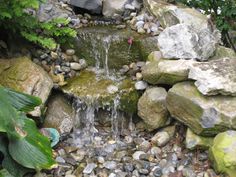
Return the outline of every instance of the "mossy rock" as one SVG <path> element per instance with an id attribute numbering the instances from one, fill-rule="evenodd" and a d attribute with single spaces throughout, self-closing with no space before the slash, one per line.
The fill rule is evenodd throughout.
<path id="1" fill-rule="evenodd" d="M 231 129 L 236 129 L 236 97 L 226 96 L 221 95 L 211 96 L 205 96 L 200 93 L 196 87 L 193 82 L 183 82 L 174 85 L 168 92 L 167 99 L 167 107 L 172 116 L 180 121 L 189 127 L 195 133 L 199 135 L 206 136 L 213 136 L 221 132 Z"/>
<path id="2" fill-rule="evenodd" d="M 50 93 L 53 86 L 53 83 L 51 79 L 47 73 L 39 66 L 32 62 L 29 58 L 25 57 L 19 57 L 21 58 L 5 59 L 0 59 L 0 84 L 5 87 L 8 87 L 17 91 L 18 91 L 32 95 L 36 96 L 42 99 L 43 104 L 45 103 Z M 41 115 L 40 108 L 36 107 L 35 111 L 31 112 L 32 117 L 33 116 L 38 117 Z"/>
<path id="3" fill-rule="evenodd" d="M 134 84 L 130 79 L 126 79 L 118 83 L 108 78 L 108 79 L 103 76 L 98 76 L 92 71 L 85 70 L 80 73 L 80 75 L 67 81 L 68 83 L 67 85 L 62 87 L 63 92 L 64 92 L 78 98 L 85 102 L 96 102 L 98 106 L 102 107 L 107 105 L 111 105 L 110 106 L 114 104 L 114 99 L 118 96 L 120 99 L 120 104 L 121 102 L 119 109 L 126 112 L 130 112 L 131 113 L 136 112 L 137 108 L 137 104 L 139 96 L 138 92 L 135 89 Z M 109 93 L 108 91 L 108 87 L 110 86 L 116 86 L 118 89 L 118 91 L 114 93 Z"/>
<path id="4" fill-rule="evenodd" d="M 89 65 L 94 66 L 96 65 L 96 63 L 103 67 L 105 63 L 106 53 L 106 48 L 108 51 L 108 64 L 109 68 L 115 69 L 119 69 L 124 65 L 131 64 L 129 63 L 142 60 L 146 60 L 146 59 L 150 52 L 158 50 L 157 41 L 157 37 L 153 37 L 146 35 L 141 35 L 135 32 L 128 28 L 119 30 L 112 26 L 105 27 L 103 26 L 92 27 L 80 28 L 78 31 L 78 39 L 75 46 L 76 54 L 80 57 L 86 59 Z M 127 43 L 129 38 L 133 38 L 133 42 L 131 46 Z"/>
<path id="5" fill-rule="evenodd" d="M 212 146 L 213 142 L 213 138 L 211 137 L 205 137 L 197 135 L 188 128 L 186 135 L 186 139 L 185 144 L 186 142 L 186 148 L 191 149 L 189 150 L 193 150 L 197 148 L 204 149 L 208 149 Z"/>
<path id="6" fill-rule="evenodd" d="M 236 177 L 236 147 L 235 149 L 236 143 L 236 131 L 227 131 L 217 135 L 214 140 L 213 146 L 210 149 L 210 158 L 216 171 L 220 173 L 225 173 L 231 177 Z"/>
<path id="7" fill-rule="evenodd" d="M 222 46 L 218 46 L 216 49 L 214 56 L 209 59 L 210 60 L 214 60 L 226 58 L 236 58 L 236 53 L 230 48 L 229 48 Z"/>

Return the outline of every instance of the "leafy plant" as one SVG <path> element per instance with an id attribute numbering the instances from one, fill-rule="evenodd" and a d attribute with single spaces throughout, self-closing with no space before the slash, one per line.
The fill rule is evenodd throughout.
<path id="1" fill-rule="evenodd" d="M 32 169 L 39 171 L 42 169 L 49 169 L 53 168 L 56 164 L 53 158 L 49 139 L 41 134 L 37 129 L 35 122 L 31 119 L 27 118 L 25 113 L 33 110 L 35 106 L 41 105 L 41 101 L 39 98 L 4 88 L 0 86 L 0 127 L 0 151 L 4 156 L 2 163 L 3 170 L 0 171 L 0 175 L 7 176 L 6 171 L 15 177 L 21 177 Z"/>
<path id="2" fill-rule="evenodd" d="M 0 0 L 0 28 L 4 30 L 10 31 L 10 32 L 15 34 L 19 34 L 28 40 L 32 42 L 40 45 L 46 48 L 55 49 L 57 43 L 63 43 L 76 36 L 76 31 L 68 27 L 69 20 L 63 18 L 57 19 L 52 20 L 48 22 L 39 22 L 37 18 L 34 15 L 30 14 L 30 10 L 35 10 L 35 11 L 39 8 L 40 2 L 43 2 L 43 0 Z"/>
<path id="3" fill-rule="evenodd" d="M 176 0 L 183 3 L 191 7 L 194 7 L 203 10 L 206 14 L 210 14 L 217 27 L 221 32 L 222 34 L 222 38 L 224 43 L 227 44 L 232 47 L 235 51 L 236 53 L 236 49 L 229 35 L 229 30 L 236 30 L 236 21 L 235 23 L 236 15 L 236 1 L 234 0 Z"/>

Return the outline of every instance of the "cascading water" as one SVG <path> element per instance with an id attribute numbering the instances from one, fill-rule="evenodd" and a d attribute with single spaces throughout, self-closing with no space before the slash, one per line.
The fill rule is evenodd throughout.
<path id="1" fill-rule="evenodd" d="M 95 124 L 96 114 L 100 108 L 105 110 L 106 111 L 110 112 L 110 116 L 111 128 L 110 136 L 114 141 L 118 142 L 119 140 L 120 133 L 122 132 L 123 117 L 123 115 L 121 111 L 119 111 L 120 101 L 120 97 L 118 94 L 111 105 L 105 108 L 105 107 L 101 108 L 101 104 L 100 107 L 96 102 L 96 100 L 89 99 L 89 98 L 83 101 L 77 97 L 74 101 L 73 105 L 75 110 L 76 116 L 76 122 L 77 122 L 74 129 L 74 144 L 79 147 L 92 144 L 95 136 L 96 136 L 98 132 L 96 128 L 95 129 Z"/>

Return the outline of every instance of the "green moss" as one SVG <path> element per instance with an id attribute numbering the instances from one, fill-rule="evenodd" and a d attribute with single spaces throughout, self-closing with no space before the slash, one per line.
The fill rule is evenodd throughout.
<path id="1" fill-rule="evenodd" d="M 219 134 L 215 137 L 213 146 L 210 149 L 210 159 L 213 163 L 214 168 L 217 172 L 221 173 L 225 173 L 229 175 L 231 177 L 235 177 L 236 173 L 236 155 L 235 157 L 236 151 L 235 145 L 236 141 L 236 132 L 234 131 L 226 131 L 228 132 L 221 133 Z"/>
<path id="2" fill-rule="evenodd" d="M 94 72 L 85 70 L 80 73 L 80 75 L 72 79 L 68 80 L 68 84 L 66 86 L 62 87 L 62 90 L 67 93 L 76 96 L 85 101 L 96 101 L 100 106 L 108 105 L 112 106 L 114 102 L 115 97 L 116 97 L 118 93 L 120 95 L 120 101 L 121 103 L 119 109 L 125 112 L 132 113 L 134 113 L 137 109 L 137 104 L 139 96 L 138 92 L 135 89 L 134 84 L 130 79 L 126 79 L 121 82 L 122 83 L 117 83 L 109 79 L 105 79 L 101 77 L 97 77 L 95 73 Z M 118 87 L 119 91 L 117 93 L 111 94 L 113 93 L 108 93 L 107 89 L 109 85 L 114 85 Z"/>

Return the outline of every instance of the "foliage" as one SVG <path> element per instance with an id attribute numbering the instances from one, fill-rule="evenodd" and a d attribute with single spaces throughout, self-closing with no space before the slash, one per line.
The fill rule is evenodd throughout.
<path id="1" fill-rule="evenodd" d="M 39 5 L 42 0 L 0 0 L 0 28 L 21 35 L 25 38 L 30 41 L 38 44 L 46 48 L 55 49 L 57 43 L 63 43 L 67 41 L 67 40 L 76 36 L 76 31 L 68 27 L 69 20 L 63 19 L 64 18 L 56 19 L 46 22 L 39 22 L 35 16 L 30 12 L 36 11 L 39 7 Z"/>
<path id="2" fill-rule="evenodd" d="M 38 171 L 42 169 L 50 169 L 55 166 L 55 162 L 52 156 L 52 148 L 51 150 L 49 139 L 45 137 L 38 131 L 34 121 L 26 117 L 25 113 L 33 110 L 35 106 L 41 105 L 41 101 L 39 98 L 35 97 L 8 89 L 4 88 L 0 86 L 0 127 L 0 151 L 4 156 L 2 163 L 3 170 L 0 171 L 0 175 L 6 172 L 6 169 L 13 177 L 22 177 L 26 173 L 35 169 Z"/>
<path id="3" fill-rule="evenodd" d="M 236 15 L 236 1 L 234 0 L 176 0 L 183 3 L 191 7 L 194 7 L 203 10 L 205 14 L 210 14 L 217 27 L 222 33 L 223 41 L 226 43 L 231 43 L 232 46 L 232 44 L 229 38 L 228 32 L 230 31 L 228 30 L 236 30 L 236 21 L 235 23 Z"/>

